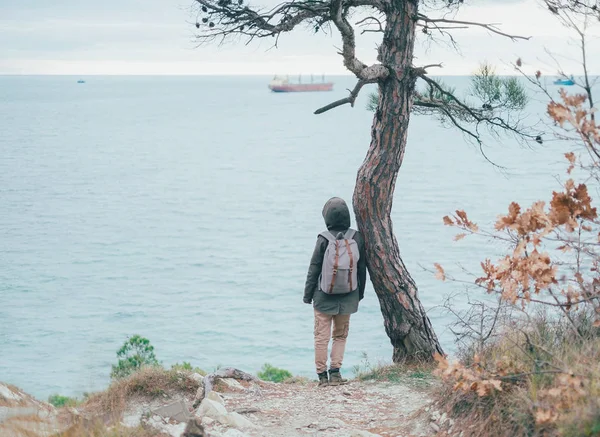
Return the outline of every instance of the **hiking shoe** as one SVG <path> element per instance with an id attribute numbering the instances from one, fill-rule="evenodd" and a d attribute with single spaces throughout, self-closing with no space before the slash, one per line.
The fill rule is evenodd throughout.
<path id="1" fill-rule="evenodd" d="M 349 381 L 348 380 L 343 378 L 342 377 L 340 373 L 339 369 L 330 369 L 329 372 L 329 385 L 334 386 L 345 384 Z"/>
<path id="2" fill-rule="evenodd" d="M 318 386 L 328 386 L 329 384 L 328 374 L 327 371 L 325 371 L 323 372 L 318 374 L 319 382 Z"/>

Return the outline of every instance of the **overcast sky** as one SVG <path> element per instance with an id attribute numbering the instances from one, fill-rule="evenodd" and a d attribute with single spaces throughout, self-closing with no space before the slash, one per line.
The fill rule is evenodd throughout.
<path id="1" fill-rule="evenodd" d="M 104 0 L 100 2 L 81 0 L 0 0 L 0 74 L 246 74 L 307 73 L 346 74 L 336 47 L 341 44 L 338 35 L 317 35 L 301 28 L 280 39 L 278 49 L 269 50 L 272 40 L 244 45 L 242 41 L 224 46 L 195 47 L 192 7 L 193 0 Z M 546 74 L 554 74 L 558 68 L 545 52 L 545 48 L 565 56 L 559 59 L 565 70 L 577 74 L 578 49 L 573 45 L 573 35 L 542 7 L 539 0 L 467 0 L 456 18 L 466 20 L 500 23 L 503 31 L 533 37 L 530 41 L 514 42 L 481 29 L 459 30 L 455 34 L 461 48 L 460 54 L 443 44 L 427 43 L 421 37 L 416 52 L 415 65 L 443 62 L 444 69 L 432 71 L 435 75 L 471 74 L 484 59 L 495 64 L 501 73 L 512 73 L 508 63 L 519 57 L 531 68 L 539 69 Z M 367 34 L 358 39 L 358 55 L 363 62 L 374 63 L 379 34 Z M 600 45 L 595 38 L 589 45 L 590 70 L 600 74 Z M 251 0 L 253 5 L 272 5 L 275 0 Z M 593 32 L 598 33 L 597 25 Z"/>

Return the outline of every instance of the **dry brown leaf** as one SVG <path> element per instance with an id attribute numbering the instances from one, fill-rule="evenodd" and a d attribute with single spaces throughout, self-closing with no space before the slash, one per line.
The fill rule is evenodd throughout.
<path id="1" fill-rule="evenodd" d="M 555 413 L 550 410 L 538 410 L 535 415 L 536 423 L 540 424 L 549 423 L 556 421 L 557 417 Z"/>
<path id="2" fill-rule="evenodd" d="M 489 382 L 496 390 L 501 391 L 502 391 L 501 382 L 500 380 L 489 380 Z"/>
<path id="3" fill-rule="evenodd" d="M 455 235 L 454 240 L 454 241 L 458 241 L 466 237 L 467 234 L 463 233 L 462 233 Z"/>
<path id="4" fill-rule="evenodd" d="M 443 281 L 447 280 L 446 279 L 446 276 L 444 271 L 440 264 L 438 263 L 434 263 L 434 266 L 436 270 L 436 276 L 435 274 L 436 279 Z"/>
<path id="5" fill-rule="evenodd" d="M 561 395 L 563 390 L 560 388 L 552 388 L 547 391 L 548 395 L 552 396 L 553 397 L 557 397 Z"/>

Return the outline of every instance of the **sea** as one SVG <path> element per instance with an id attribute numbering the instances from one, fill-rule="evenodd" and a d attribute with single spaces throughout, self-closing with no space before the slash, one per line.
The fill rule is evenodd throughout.
<path id="1" fill-rule="evenodd" d="M 332 92 L 276 94 L 267 89 L 270 76 L 87 76 L 1 76 L 0 81 L 0 381 L 14 384 L 43 400 L 53 393 L 74 396 L 107 388 L 118 348 L 135 333 L 149 339 L 162 365 L 186 362 L 208 371 L 231 366 L 255 374 L 267 363 L 313 379 L 313 308 L 301 302 L 306 274 L 317 235 L 324 227 L 321 209 L 330 196 L 340 196 L 350 204 L 357 171 L 368 149 L 373 114 L 366 109 L 368 95 L 376 89 L 365 87 L 353 108 L 347 105 L 317 116 L 312 111 L 346 95 L 355 80 L 347 76 L 329 78 L 336 83 Z M 482 259 L 499 257 L 506 247 L 477 236 L 454 241 L 456 230 L 443 225 L 442 217 L 461 208 L 482 227 L 490 227 L 513 199 L 524 204 L 549 199 L 565 169 L 565 146 L 546 135 L 544 144 L 525 145 L 511 136 L 488 134 L 482 149 L 465 135 L 430 115 L 412 116 L 406 153 L 396 185 L 392 218 L 402 258 L 419 287 L 419 296 L 446 351 L 452 356 L 457 347 L 449 327 L 455 319 L 442 306 L 451 294 L 456 309 L 466 309 L 466 301 L 489 298 L 462 283 L 436 280 L 432 266 L 437 262 L 451 275 L 472 280 L 479 272 Z M 353 370 L 391 361 L 392 350 L 375 293 L 369 283 L 358 313 L 352 316 L 343 372 L 351 377 Z M 523 116 L 525 121 L 546 133 L 546 97 L 530 89 L 531 100 Z M 471 77 L 443 78 L 461 96 L 469 96 Z"/>

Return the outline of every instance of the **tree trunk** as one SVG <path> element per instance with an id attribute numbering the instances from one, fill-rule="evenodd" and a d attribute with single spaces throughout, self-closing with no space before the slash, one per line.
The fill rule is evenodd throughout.
<path id="1" fill-rule="evenodd" d="M 417 294 L 417 287 L 402 261 L 397 241 L 393 233 L 391 214 L 395 184 L 405 151 L 408 127 L 416 78 L 412 71 L 412 64 L 415 33 L 415 22 L 413 18 L 417 12 L 417 0 L 393 1 L 393 10 L 388 12 L 383 42 L 379 49 L 379 61 L 390 67 L 390 76 L 379 85 L 379 103 L 373 120 L 371 144 L 366 157 L 358 172 L 353 199 L 353 204 L 359 230 L 363 233 L 366 245 L 366 258 L 369 274 L 380 303 L 386 331 L 393 346 L 393 361 L 432 359 L 434 352 L 444 354 Z"/>

